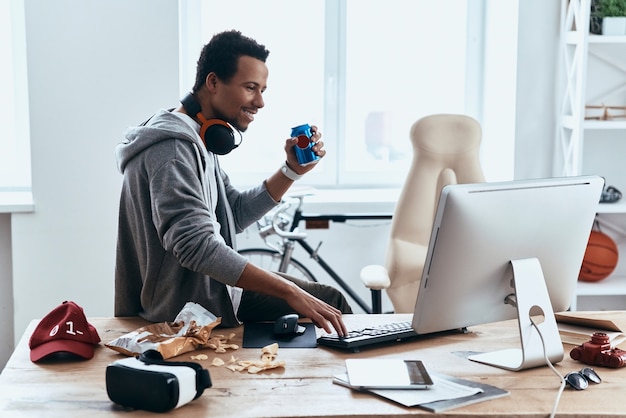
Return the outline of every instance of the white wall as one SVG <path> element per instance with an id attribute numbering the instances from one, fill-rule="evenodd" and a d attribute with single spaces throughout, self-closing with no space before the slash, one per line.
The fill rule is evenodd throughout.
<path id="1" fill-rule="evenodd" d="M 11 215 L 15 336 L 19 339 L 30 320 L 41 317 L 64 300 L 73 300 L 82 305 L 89 316 L 109 316 L 113 314 L 113 273 L 118 196 L 122 176 L 116 172 L 113 151 L 125 127 L 141 122 L 152 110 L 177 104 L 178 96 L 178 3 L 172 0 L 56 0 L 26 0 L 26 19 L 33 178 L 34 213 Z M 516 125 L 516 178 L 551 175 L 554 115 L 537 107 L 537 103 L 553 103 L 554 46 L 558 32 L 558 7 L 546 7 L 545 0 L 523 0 L 520 5 L 520 38 L 529 36 L 533 42 L 523 43 L 518 64 L 518 111 Z M 381 222 L 374 227 L 332 226 L 332 235 L 319 231 L 312 233 L 312 242 L 323 240 L 322 253 L 358 288 L 358 271 L 365 263 L 382 263 L 389 225 Z M 239 239 L 241 247 L 248 246 L 247 238 L 256 239 L 253 234 L 245 234 Z M 8 328 L 14 319 L 2 315 L 2 328 Z M 0 279 L 0 293 L 10 292 L 10 286 Z"/>
<path id="2" fill-rule="evenodd" d="M 1 320 L 0 331 L 0 371 L 3 367 L 13 350 L 14 342 L 13 307 L 12 262 L 11 239 L 11 215 L 8 213 L 0 213 L 0 316 Z"/>
<path id="3" fill-rule="evenodd" d="M 26 0 L 25 5 L 32 158 L 32 187 L 35 203 L 35 213 L 12 215 L 13 283 L 16 339 L 20 337 L 29 321 L 44 315 L 65 300 L 73 300 L 83 306 L 88 316 L 110 316 L 113 312 L 113 276 L 118 198 L 121 176 L 116 169 L 114 150 L 126 127 L 140 123 L 151 111 L 177 104 L 179 92 L 178 43 L 178 8 L 176 0 L 110 0 L 105 2 L 96 0 Z M 13 321 L 10 317 L 3 316 L 2 321 Z"/>

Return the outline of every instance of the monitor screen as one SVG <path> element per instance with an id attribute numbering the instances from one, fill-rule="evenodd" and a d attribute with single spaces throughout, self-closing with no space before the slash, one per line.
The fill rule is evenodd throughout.
<path id="1" fill-rule="evenodd" d="M 596 176 L 541 179 L 491 183 L 449 185 L 443 188 L 438 205 L 413 317 L 413 326 L 418 335 L 456 329 L 518 317 L 516 307 L 506 302 L 507 296 L 515 293 L 512 284 L 511 260 L 537 259 L 542 270 L 553 312 L 566 311 L 575 297 L 576 283 L 604 184 L 603 178 Z"/>

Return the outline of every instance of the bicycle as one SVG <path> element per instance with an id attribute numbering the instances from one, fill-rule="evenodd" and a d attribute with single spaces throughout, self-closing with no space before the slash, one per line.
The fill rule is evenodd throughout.
<path id="1" fill-rule="evenodd" d="M 259 234 L 269 248 L 251 248 L 239 250 L 239 253 L 243 255 L 256 265 L 271 271 L 279 272 L 316 282 L 318 281 L 312 272 L 301 262 L 292 256 L 297 244 L 304 249 L 315 262 L 368 314 L 382 312 L 381 290 L 371 290 L 372 294 L 371 306 L 360 297 L 332 268 L 319 254 L 320 242 L 315 249 L 306 241 L 307 233 L 298 231 L 299 222 L 306 221 L 345 222 L 349 220 L 362 220 L 391 219 L 392 214 L 305 214 L 302 210 L 304 198 L 308 193 L 295 194 L 284 200 L 275 208 L 257 222 Z M 278 244 L 274 244 L 268 239 L 274 235 L 280 238 Z M 287 213 L 292 206 L 294 210 L 292 214 Z"/>

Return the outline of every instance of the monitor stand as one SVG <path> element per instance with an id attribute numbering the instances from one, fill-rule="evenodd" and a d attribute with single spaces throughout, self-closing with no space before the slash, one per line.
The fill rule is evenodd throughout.
<path id="1" fill-rule="evenodd" d="M 534 258 L 511 260 L 513 276 L 512 280 L 515 294 L 508 297 L 506 302 L 516 306 L 519 327 L 521 348 L 515 348 L 469 356 L 470 360 L 510 370 L 515 371 L 546 365 L 543 345 L 540 336 L 531 321 L 531 309 L 533 313 L 538 308 L 542 310 L 544 319 L 538 326 L 545 342 L 545 352 L 551 363 L 556 363 L 562 360 L 564 356 L 563 347 L 539 260 Z"/>

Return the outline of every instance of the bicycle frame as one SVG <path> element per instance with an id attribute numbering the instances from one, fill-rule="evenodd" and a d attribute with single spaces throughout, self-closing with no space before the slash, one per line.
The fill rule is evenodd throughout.
<path id="1" fill-rule="evenodd" d="M 285 245 L 284 252 L 281 263 L 281 268 L 286 267 L 290 259 L 294 249 L 294 241 L 298 243 L 346 293 L 368 314 L 376 312 L 380 313 L 382 309 L 380 305 L 380 297 L 376 297 L 372 294 L 372 306 L 370 306 L 342 279 L 322 257 L 318 255 L 319 246 L 315 249 L 308 244 L 305 237 L 294 237 L 285 241 Z M 343 223 L 349 220 L 388 220 L 392 218 L 392 214 L 308 214 L 304 214 L 301 208 L 302 204 L 302 198 L 294 213 L 293 220 L 290 227 L 289 232 L 294 232 L 301 221 L 314 220 L 314 221 L 325 220 L 335 222 Z"/>

